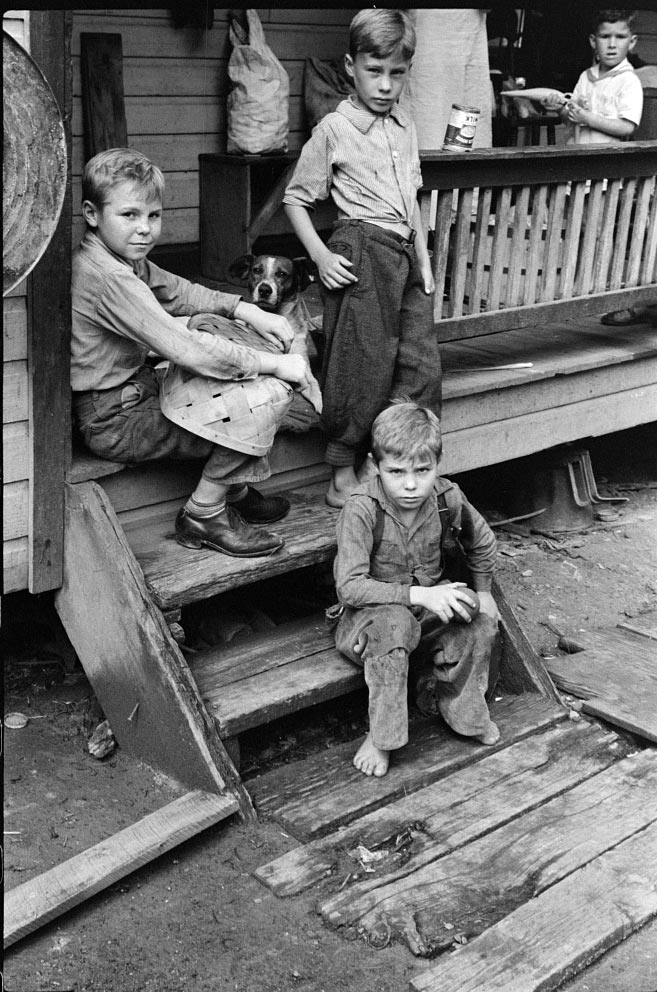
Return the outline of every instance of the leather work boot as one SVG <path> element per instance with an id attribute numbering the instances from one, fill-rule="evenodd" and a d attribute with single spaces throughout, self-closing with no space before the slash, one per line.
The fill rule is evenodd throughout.
<path id="1" fill-rule="evenodd" d="M 228 505 L 239 512 L 245 521 L 252 524 L 263 524 L 275 522 L 286 516 L 290 508 L 290 502 L 283 496 L 264 496 L 257 490 L 248 485 L 247 494 L 242 499 L 232 502 L 228 496 Z"/>
<path id="2" fill-rule="evenodd" d="M 241 558 L 267 556 L 280 549 L 284 543 L 282 538 L 263 529 L 251 526 L 236 512 L 228 505 L 224 511 L 207 518 L 194 517 L 183 506 L 179 511 L 174 524 L 177 542 L 188 548 L 200 549 L 203 545 L 231 556 Z"/>

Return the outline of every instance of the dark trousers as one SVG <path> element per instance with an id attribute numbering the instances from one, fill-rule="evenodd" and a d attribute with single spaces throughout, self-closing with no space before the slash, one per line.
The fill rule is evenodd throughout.
<path id="1" fill-rule="evenodd" d="M 268 459 L 254 457 L 213 443 L 184 429 L 166 418 L 161 412 L 159 394 L 162 371 L 144 366 L 125 383 L 115 388 L 73 393 L 74 415 L 85 445 L 99 457 L 119 462 L 136 463 L 161 459 L 182 460 L 200 458 L 206 459 L 202 474 L 208 480 L 227 485 L 241 485 L 247 482 L 260 482 L 270 476 Z"/>
<path id="2" fill-rule="evenodd" d="M 329 439 L 326 461 L 335 466 L 354 464 L 358 457 L 367 453 L 372 422 L 391 399 L 404 396 L 440 414 L 441 404 L 441 365 L 437 336 L 433 321 L 432 296 L 425 294 L 415 249 L 397 234 L 361 221 L 342 221 L 337 223 L 328 243 L 330 250 L 349 259 L 358 281 L 344 289 L 332 291 L 323 288 L 323 329 L 325 344 L 320 382 L 323 395 L 322 426 Z"/>
<path id="3" fill-rule="evenodd" d="M 448 725 L 459 734 L 478 737 L 487 731 L 491 723 L 486 701 L 490 665 L 497 634 L 497 626 L 490 617 L 479 613 L 471 623 L 452 622 L 444 625 L 434 614 L 424 610 L 414 611 L 403 605 L 387 604 L 359 609 L 344 608 L 335 635 L 337 649 L 363 668 L 369 692 L 369 723 L 373 742 L 379 748 L 390 750 L 403 746 L 408 740 L 407 686 L 410 660 L 417 672 L 418 707 L 425 712 L 440 714 Z M 363 652 L 358 656 L 352 649 L 362 635 L 365 641 Z"/>

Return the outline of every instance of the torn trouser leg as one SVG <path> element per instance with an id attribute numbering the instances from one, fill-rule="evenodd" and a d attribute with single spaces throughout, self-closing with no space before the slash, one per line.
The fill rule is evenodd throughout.
<path id="1" fill-rule="evenodd" d="M 336 644 L 339 650 L 354 662 L 362 666 L 369 691 L 369 721 L 372 740 L 376 747 L 387 751 L 401 747 L 408 742 L 407 680 L 409 656 L 419 642 L 422 627 L 407 607 L 393 604 L 359 609 L 346 608 L 336 629 Z M 360 656 L 352 650 L 362 637 L 365 643 Z"/>
<path id="2" fill-rule="evenodd" d="M 439 712 L 448 725 L 459 734 L 478 737 L 487 732 L 491 722 L 485 697 L 489 681 L 489 667 L 497 635 L 497 624 L 485 614 L 480 614 L 470 623 L 441 624 L 432 614 L 422 619 L 422 637 L 417 655 L 423 662 L 423 672 L 418 680 L 418 707 L 426 712 Z"/>

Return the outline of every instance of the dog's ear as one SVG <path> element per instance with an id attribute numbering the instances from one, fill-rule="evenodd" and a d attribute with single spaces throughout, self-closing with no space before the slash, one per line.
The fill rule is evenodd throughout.
<path id="1" fill-rule="evenodd" d="M 254 255 L 249 253 L 240 256 L 231 263 L 228 269 L 229 276 L 239 280 L 245 280 L 249 277 L 254 259 Z"/>
<path id="2" fill-rule="evenodd" d="M 307 288 L 315 279 L 317 272 L 316 265 L 308 258 L 304 256 L 292 259 L 294 267 L 294 272 L 298 285 L 298 290 L 301 292 Z"/>

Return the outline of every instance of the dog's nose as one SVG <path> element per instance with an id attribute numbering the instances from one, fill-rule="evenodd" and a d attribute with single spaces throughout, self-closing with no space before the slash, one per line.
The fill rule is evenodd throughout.
<path id="1" fill-rule="evenodd" d="M 263 283 L 258 286 L 258 293 L 261 298 L 267 299 L 272 295 L 273 291 L 273 287 L 267 283 Z"/>

